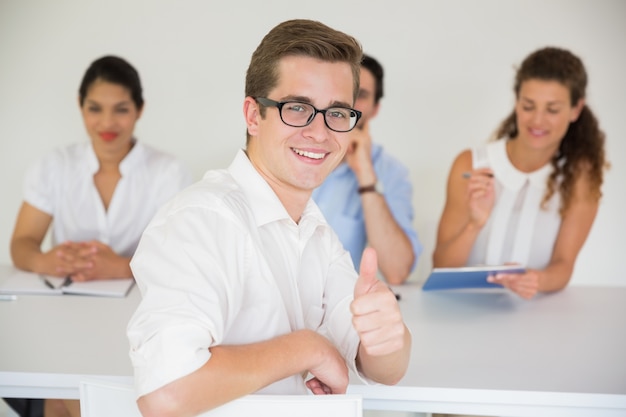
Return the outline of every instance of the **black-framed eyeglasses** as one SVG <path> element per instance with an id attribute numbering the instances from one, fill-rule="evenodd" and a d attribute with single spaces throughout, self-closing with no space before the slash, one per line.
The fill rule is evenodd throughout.
<path id="1" fill-rule="evenodd" d="M 304 127 L 310 124 L 318 113 L 322 113 L 324 117 L 324 121 L 327 127 L 332 130 L 338 132 L 347 132 L 353 129 L 362 115 L 360 111 L 351 108 L 338 106 L 325 109 L 318 109 L 311 104 L 295 101 L 283 101 L 279 102 L 267 98 L 257 97 L 254 99 L 264 106 L 278 108 L 281 119 L 284 124 L 294 127 Z"/>

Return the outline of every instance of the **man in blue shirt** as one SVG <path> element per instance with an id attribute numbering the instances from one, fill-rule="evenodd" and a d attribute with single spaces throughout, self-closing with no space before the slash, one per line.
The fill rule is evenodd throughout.
<path id="1" fill-rule="evenodd" d="M 369 130 L 369 122 L 378 112 L 383 94 L 383 68 L 374 58 L 364 55 L 361 67 L 359 93 L 354 107 L 364 114 L 356 128 L 351 133 L 351 144 L 342 162 L 313 193 L 313 197 L 329 223 L 338 235 L 346 250 L 350 252 L 354 264 L 358 271 L 363 249 L 368 245 L 374 248 L 378 254 L 379 270 L 389 284 L 402 284 L 412 271 L 422 250 L 417 234 L 413 227 L 412 186 L 409 179 L 409 171 L 401 162 L 384 151 L 382 147 L 372 142 Z"/>

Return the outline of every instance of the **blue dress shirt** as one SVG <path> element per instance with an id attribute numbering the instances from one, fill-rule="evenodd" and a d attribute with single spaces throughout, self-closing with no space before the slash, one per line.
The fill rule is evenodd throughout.
<path id="1" fill-rule="evenodd" d="M 315 189 L 312 196 L 328 222 L 337 234 L 345 249 L 349 251 L 356 269 L 359 270 L 362 253 L 367 244 L 367 240 L 363 210 L 361 199 L 357 191 L 358 183 L 355 174 L 346 163 L 342 162 L 327 178 L 322 185 Z M 423 248 L 413 227 L 412 185 L 409 179 L 409 171 L 400 161 L 384 151 L 382 146 L 372 143 L 372 161 L 379 185 L 382 184 L 384 197 L 394 218 L 412 243 L 415 259 L 410 271 L 414 269 Z"/>

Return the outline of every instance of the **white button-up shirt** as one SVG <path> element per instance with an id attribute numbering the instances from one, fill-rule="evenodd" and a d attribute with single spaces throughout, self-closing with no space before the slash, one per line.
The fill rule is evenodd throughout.
<path id="1" fill-rule="evenodd" d="M 506 149 L 507 139 L 502 139 L 473 150 L 473 168 L 489 167 L 494 171 L 495 185 L 495 203 L 488 221 L 481 230 L 474 244 L 468 260 L 468 265 L 497 265 L 512 262 L 536 269 L 545 269 L 550 262 L 562 220 L 559 212 L 561 200 L 559 191 L 554 193 L 544 209 L 541 203 L 547 189 L 547 181 L 553 170 L 550 162 L 532 173 L 525 173 L 517 170 L 509 160 Z"/>
<path id="2" fill-rule="evenodd" d="M 269 339 L 300 329 L 312 329 L 325 336 L 334 344 L 353 371 L 359 340 L 351 322 L 350 306 L 357 276 L 349 256 L 313 201 L 309 202 L 298 225 L 293 221 L 273 191 L 252 165 L 243 151 L 239 151 L 229 170 L 208 171 L 202 180 L 185 190 L 159 211 L 144 233 L 131 266 L 144 299 L 127 326 L 138 396 L 144 395 L 200 368 L 210 357 L 209 347 L 222 344 L 245 344 Z M 268 386 L 261 392 L 288 394 L 306 393 L 303 375 L 295 375 Z"/>
<path id="3" fill-rule="evenodd" d="M 160 206 L 182 189 L 192 183 L 191 172 L 175 157 L 137 142 L 120 164 L 121 178 L 117 184 L 107 211 L 94 182 L 93 176 L 99 170 L 99 163 L 90 142 L 84 142 L 58 149 L 45 156 L 31 167 L 26 175 L 24 183 L 24 201 L 53 217 L 52 232 L 53 245 L 68 241 L 81 241 L 96 240 L 108 245 L 119 255 L 128 257 L 133 255 L 143 231 Z"/>

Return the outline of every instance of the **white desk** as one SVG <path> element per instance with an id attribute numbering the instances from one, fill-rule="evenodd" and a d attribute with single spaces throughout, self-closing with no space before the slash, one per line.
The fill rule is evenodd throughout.
<path id="1" fill-rule="evenodd" d="M 38 296 L 30 295 L 19 295 L 17 301 L 0 301 L 0 397 L 53 398 L 79 399 L 78 382 L 85 377 L 95 377 L 128 383 L 132 383 L 132 368 L 128 354 L 129 347 L 126 335 L 126 325 L 140 300 L 138 287 L 133 286 L 126 298 L 117 298 L 65 295 Z M 12 267 L 0 266 L 0 282 L 12 271 Z"/>
<path id="2" fill-rule="evenodd" d="M 509 293 L 422 292 L 418 286 L 409 285 L 395 288 L 402 296 L 400 304 L 413 336 L 413 349 L 410 367 L 404 379 L 396 387 L 351 385 L 348 392 L 364 395 L 364 408 L 429 412 L 466 413 L 506 416 L 566 416 L 579 417 L 626 416 L 626 288 L 571 287 L 557 294 L 540 296 L 528 303 Z M 17 301 L 0 301 L 0 397 L 79 398 L 78 381 L 84 377 L 132 382 L 132 369 L 128 355 L 126 325 L 140 298 L 138 289 L 134 287 L 125 299 L 72 296 L 20 296 Z M 0 267 L 0 280 L 11 270 Z"/>
<path id="3" fill-rule="evenodd" d="M 416 285 L 394 288 L 402 297 L 400 303 L 405 319 L 413 335 L 412 356 L 409 370 L 401 382 L 394 387 L 352 385 L 349 392 L 364 395 L 364 408 L 378 409 L 508 416 L 626 416 L 626 288 L 570 287 L 558 293 L 538 296 L 531 301 L 525 301 L 503 290 L 475 292 L 465 291 L 422 292 Z"/>

